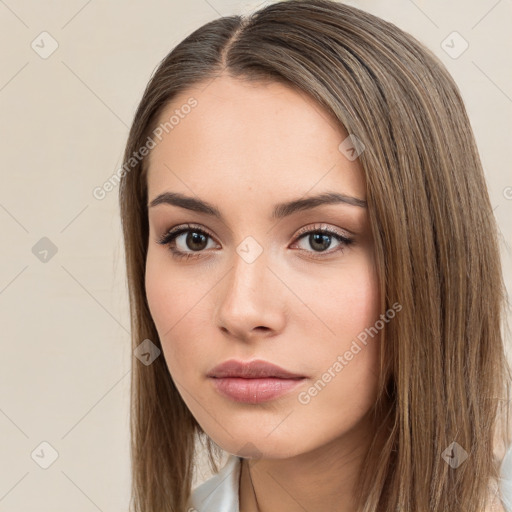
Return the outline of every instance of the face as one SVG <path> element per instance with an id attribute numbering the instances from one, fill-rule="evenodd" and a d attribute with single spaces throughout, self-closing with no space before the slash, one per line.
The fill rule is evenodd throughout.
<path id="1" fill-rule="evenodd" d="M 363 173 L 358 159 L 349 159 L 338 147 L 348 134 L 310 98 L 283 84 L 249 84 L 223 75 L 209 84 L 183 92 L 160 115 L 163 123 L 177 110 L 187 112 L 149 153 L 148 204 L 157 203 L 148 208 L 150 229 L 145 282 L 148 302 L 170 373 L 185 403 L 206 433 L 227 452 L 241 454 L 248 446 L 270 458 L 291 457 L 329 444 L 360 429 L 363 416 L 375 402 L 379 360 L 379 335 L 367 335 L 379 318 L 379 295 Z M 276 372 L 210 377 L 216 366 L 229 360 L 245 363 L 257 360 L 272 363 L 291 373 L 295 378 L 285 378 Z M 297 203 L 294 208 L 275 206 L 324 194 L 333 194 L 331 202 Z M 198 101 L 193 109 L 181 109 L 192 95 Z M 178 201 L 178 194 L 197 201 Z"/>

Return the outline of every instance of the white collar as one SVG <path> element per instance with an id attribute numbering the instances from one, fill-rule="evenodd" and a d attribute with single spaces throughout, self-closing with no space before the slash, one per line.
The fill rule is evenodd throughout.
<path id="1" fill-rule="evenodd" d="M 216 474 L 201 484 L 192 491 L 188 506 L 189 506 L 188 512 L 239 512 L 239 483 L 241 464 L 241 458 L 232 454 L 230 454 L 223 468 Z M 491 510 L 512 512 L 512 447 L 509 448 L 503 461 L 501 469 L 501 476 L 499 484 L 502 496 L 502 503 L 497 497 Z"/>
<path id="2" fill-rule="evenodd" d="M 239 482 L 241 463 L 241 458 L 232 454 L 230 454 L 223 468 L 216 474 L 201 484 L 192 491 L 189 506 L 193 508 L 190 512 L 239 512 Z"/>

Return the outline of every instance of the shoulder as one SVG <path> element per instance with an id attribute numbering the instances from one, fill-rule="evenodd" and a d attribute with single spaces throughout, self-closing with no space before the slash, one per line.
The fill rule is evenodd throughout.
<path id="1" fill-rule="evenodd" d="M 188 506 L 190 512 L 194 510 L 204 512 L 217 512 L 221 510 L 224 512 L 239 512 L 239 494 L 240 458 L 234 455 L 230 455 L 225 464 L 220 471 L 194 489 L 192 491 Z"/>

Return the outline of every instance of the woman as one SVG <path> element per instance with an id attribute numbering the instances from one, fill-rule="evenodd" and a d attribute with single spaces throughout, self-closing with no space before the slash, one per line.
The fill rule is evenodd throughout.
<path id="1" fill-rule="evenodd" d="M 246 18 L 234 16 L 209 22 L 181 42 L 161 63 L 147 87 L 134 118 L 125 152 L 120 197 L 130 299 L 134 351 L 145 352 L 133 365 L 132 423 L 133 511 L 297 511 L 428 512 L 501 510 L 497 486 L 503 448 L 510 443 L 507 416 L 510 376 L 500 329 L 504 318 L 504 292 L 495 224 L 478 152 L 459 90 L 440 61 L 415 39 L 392 24 L 353 7 L 325 0 L 294 0 L 273 4 Z M 191 493 L 195 454 L 205 440 L 213 470 L 222 448 L 230 456 L 222 471 Z"/>

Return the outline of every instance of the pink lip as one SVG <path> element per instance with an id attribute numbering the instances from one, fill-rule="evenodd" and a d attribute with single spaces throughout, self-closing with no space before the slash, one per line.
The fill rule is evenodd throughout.
<path id="1" fill-rule="evenodd" d="M 254 360 L 246 362 L 234 360 L 233 359 L 224 362 L 214 367 L 207 375 L 209 377 L 221 378 L 225 377 L 258 378 L 264 378 L 268 377 L 289 379 L 302 378 L 306 376 L 295 374 L 271 363 L 261 360 Z"/>
<path id="2" fill-rule="evenodd" d="M 207 375 L 219 392 L 235 401 L 255 404 L 274 399 L 288 392 L 302 383 L 306 376 L 292 373 L 276 365 L 260 360 L 245 362 L 233 360 L 229 360 L 212 369 Z"/>

